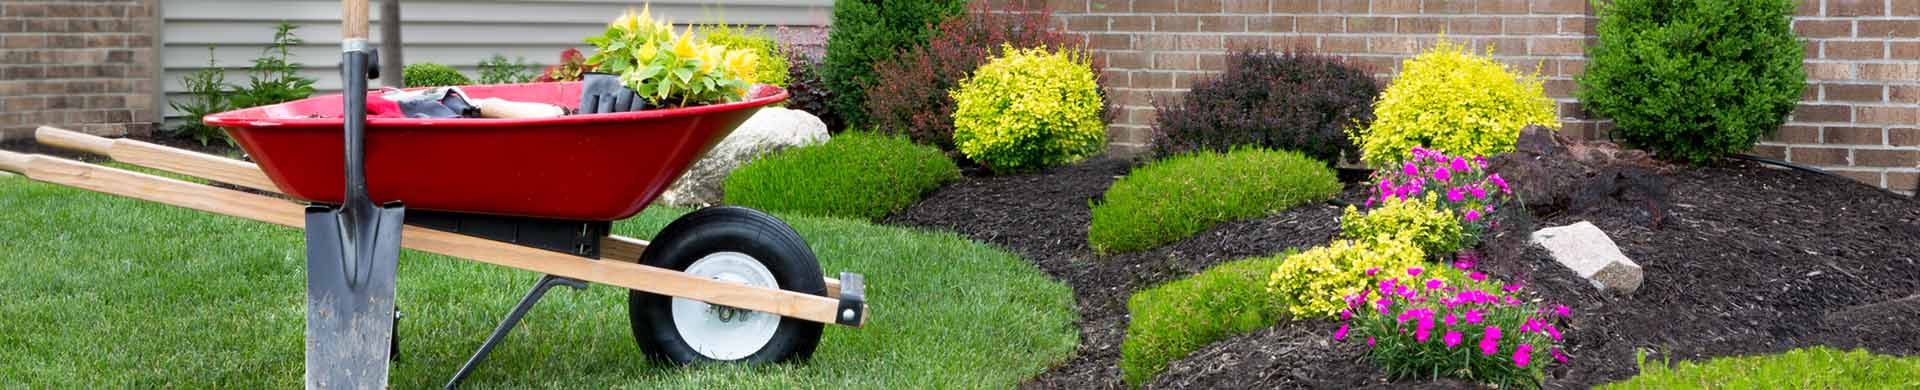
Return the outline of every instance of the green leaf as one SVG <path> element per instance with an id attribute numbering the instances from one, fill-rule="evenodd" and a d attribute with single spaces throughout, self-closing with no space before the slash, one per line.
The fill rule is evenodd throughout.
<path id="1" fill-rule="evenodd" d="M 682 83 L 686 83 L 690 82 L 693 75 L 693 69 L 682 67 L 673 71 L 673 73 Z"/>

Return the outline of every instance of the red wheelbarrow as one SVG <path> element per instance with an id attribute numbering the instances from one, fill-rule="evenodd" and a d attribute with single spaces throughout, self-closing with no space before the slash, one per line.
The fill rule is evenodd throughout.
<path id="1" fill-rule="evenodd" d="M 652 356 L 680 364 L 704 362 L 775 362 L 808 357 L 817 345 L 824 323 L 860 327 L 866 316 L 862 277 L 849 272 L 827 279 L 803 239 L 779 219 L 744 207 L 713 207 L 696 211 L 672 222 L 650 242 L 609 234 L 610 222 L 636 215 L 709 149 L 762 106 L 782 101 L 787 94 L 778 88 L 760 86 L 741 102 L 696 107 L 533 119 L 443 119 L 369 118 L 365 135 L 365 178 L 372 200 L 406 202 L 403 247 L 544 274 L 447 386 L 456 387 L 552 285 L 583 287 L 590 282 L 630 289 L 630 323 L 640 348 Z M 298 228 L 303 227 L 303 204 L 337 205 L 343 201 L 341 95 L 332 95 L 211 115 L 204 122 L 225 128 L 259 165 L 126 139 L 107 139 L 49 127 L 38 128 L 36 139 L 48 145 L 108 156 L 122 162 L 206 179 L 254 191 L 208 186 L 53 157 L 0 151 L 0 168 L 40 181 Z M 579 82 L 462 87 L 471 97 L 578 106 Z M 397 351 L 397 340 L 390 345 L 350 347 Z M 307 340 L 310 346 L 340 340 Z"/>

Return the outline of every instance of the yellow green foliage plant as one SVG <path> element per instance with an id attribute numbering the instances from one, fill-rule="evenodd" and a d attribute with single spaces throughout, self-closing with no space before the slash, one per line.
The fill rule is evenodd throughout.
<path id="1" fill-rule="evenodd" d="M 1451 211 L 1437 207 L 1437 195 L 1431 193 L 1423 197 L 1408 199 L 1389 197 L 1376 207 L 1363 214 L 1354 206 L 1347 207 L 1341 220 L 1342 235 L 1352 239 L 1369 240 L 1390 239 L 1397 235 L 1404 234 L 1427 254 L 1441 255 L 1455 253 L 1463 248 L 1465 232 L 1458 218 Z"/>
<path id="2" fill-rule="evenodd" d="M 1377 239 L 1359 240 L 1336 240 L 1324 246 L 1311 249 L 1291 257 L 1270 275 L 1268 288 L 1289 303 L 1288 311 L 1292 315 L 1305 318 L 1331 318 L 1348 307 L 1347 298 L 1396 275 L 1404 274 L 1408 269 L 1423 268 L 1426 254 L 1420 247 L 1414 244 L 1412 235 L 1403 233 Z"/>
<path id="3" fill-rule="evenodd" d="M 1001 55 L 978 68 L 950 92 L 956 103 L 954 140 L 958 150 L 967 157 L 998 172 L 1028 171 L 1078 160 L 1101 151 L 1106 145 L 1106 128 L 1101 117 L 1103 102 L 1087 54 L 1076 50 L 1050 51 L 1044 48 L 1017 49 L 1004 45 Z"/>
<path id="4" fill-rule="evenodd" d="M 743 100 L 761 60 L 751 49 L 732 48 L 695 39 L 691 26 L 685 32 L 675 33 L 669 23 L 653 19 L 649 11 L 644 9 L 637 15 L 631 10 L 611 23 L 602 35 L 585 39 L 599 50 L 585 61 L 596 67 L 596 71 L 618 75 L 627 87 L 657 106 L 690 106 Z"/>
<path id="5" fill-rule="evenodd" d="M 766 84 L 786 88 L 790 67 L 785 51 L 772 36 L 763 28 L 749 28 L 717 23 L 717 24 L 698 26 L 697 30 L 706 44 L 736 49 L 750 50 L 759 61 L 751 74 L 754 78 L 746 81 L 750 84 Z"/>
<path id="6" fill-rule="evenodd" d="M 1387 88 L 1375 104 L 1375 121 L 1368 127 L 1351 129 L 1353 139 L 1358 140 L 1364 161 L 1376 167 L 1407 161 L 1414 146 L 1421 146 L 1448 154 L 1488 156 L 1513 150 L 1520 130 L 1530 124 L 1559 128 L 1554 101 L 1546 97 L 1537 73 L 1522 75 L 1487 56 L 1474 54 L 1465 47 L 1442 37 L 1435 47 L 1403 63 L 1403 71 Z"/>

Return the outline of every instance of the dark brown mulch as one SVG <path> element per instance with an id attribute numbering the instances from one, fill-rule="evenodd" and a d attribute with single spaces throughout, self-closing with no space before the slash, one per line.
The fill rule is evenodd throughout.
<path id="1" fill-rule="evenodd" d="M 994 177 L 973 175 L 944 187 L 908 209 L 881 220 L 887 224 L 953 230 L 979 241 L 1006 247 L 1034 261 L 1044 271 L 1074 288 L 1081 315 L 1082 347 L 1073 358 L 1023 387 L 1088 389 L 1121 387 L 1118 360 L 1127 320 L 1125 301 L 1134 291 L 1197 272 L 1215 264 L 1234 259 L 1277 254 L 1291 248 L 1322 244 L 1337 233 L 1338 208 L 1323 204 L 1305 205 L 1262 219 L 1224 223 L 1195 236 L 1148 251 L 1104 257 L 1093 254 L 1085 239 L 1090 217 L 1089 202 L 1100 196 L 1115 179 L 1129 170 L 1130 162 L 1119 160 L 1094 160 L 1033 174 Z"/>
<path id="2" fill-rule="evenodd" d="M 1527 249 L 1493 255 L 1480 266 L 1491 274 L 1524 282 L 1542 298 L 1574 307 L 1568 344 L 1572 363 L 1550 369 L 1550 388 L 1584 388 L 1635 376 L 1635 352 L 1645 350 L 1655 359 L 1696 360 L 1722 356 L 1774 353 L 1817 345 L 1898 355 L 1920 354 L 1920 243 L 1920 202 L 1843 179 L 1736 163 L 1726 166 L 1682 170 L 1669 176 L 1671 206 L 1661 211 L 1641 202 L 1614 202 L 1546 217 L 1539 225 L 1558 226 L 1587 219 L 1603 229 L 1647 272 L 1642 289 L 1628 297 L 1607 297 L 1519 238 L 1528 228 L 1510 227 L 1498 245 Z M 1295 366 L 1358 372 L 1377 381 L 1378 370 L 1352 366 L 1361 356 L 1348 345 L 1325 344 L 1331 324 L 1303 331 L 1289 325 L 1220 342 L 1173 365 L 1155 383 L 1174 386 L 1253 388 L 1300 387 L 1355 387 L 1361 383 L 1278 375 L 1273 371 Z M 1412 383 L 1418 387 L 1462 384 Z M 1277 348 L 1284 345 L 1304 345 L 1291 350 Z"/>

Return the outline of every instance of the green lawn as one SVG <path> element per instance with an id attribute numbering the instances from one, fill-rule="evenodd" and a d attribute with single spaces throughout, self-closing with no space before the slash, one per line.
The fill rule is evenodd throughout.
<path id="1" fill-rule="evenodd" d="M 304 306 L 303 246 L 300 231 L 0 176 L 0 377 L 8 388 L 298 388 L 301 379 Z M 872 315 L 864 329 L 829 326 L 818 352 L 809 364 L 780 366 L 676 368 L 648 363 L 635 348 L 627 323 L 626 291 L 606 286 L 553 290 L 467 383 L 469 388 L 1003 388 L 1017 384 L 1067 357 L 1078 342 L 1071 291 L 1014 255 L 944 233 L 915 232 L 837 219 L 787 217 L 822 259 L 828 276 L 844 270 L 866 274 Z M 402 255 L 398 296 L 407 316 L 402 323 L 403 354 L 391 374 L 395 389 L 437 387 L 443 384 L 539 275 L 409 250 Z M 647 238 L 684 210 L 656 209 L 614 226 L 618 234 Z"/>

